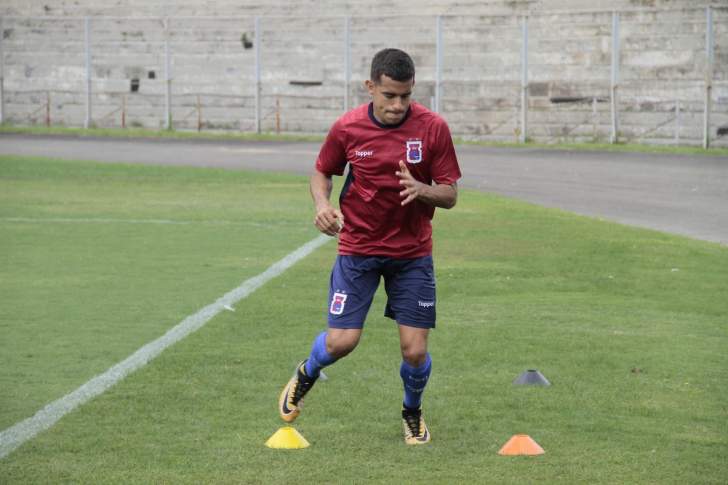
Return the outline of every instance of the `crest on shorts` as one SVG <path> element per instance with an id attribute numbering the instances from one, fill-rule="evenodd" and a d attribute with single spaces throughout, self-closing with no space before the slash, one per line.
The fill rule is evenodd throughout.
<path id="1" fill-rule="evenodd" d="M 406 156 L 407 162 L 414 164 L 422 162 L 422 140 L 411 140 L 406 142 Z"/>
<path id="2" fill-rule="evenodd" d="M 332 299 L 330 307 L 330 313 L 334 315 L 341 315 L 343 312 L 347 295 L 339 292 L 335 292 Z"/>

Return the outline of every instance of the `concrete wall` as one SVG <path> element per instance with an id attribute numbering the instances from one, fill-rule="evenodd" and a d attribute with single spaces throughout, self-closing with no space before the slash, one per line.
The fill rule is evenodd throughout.
<path id="1" fill-rule="evenodd" d="M 350 16 L 351 83 L 348 87 L 350 107 L 368 100 L 360 82 L 368 76 L 371 54 L 388 45 L 408 50 L 417 64 L 416 100 L 430 107 L 435 91 L 436 16 L 441 16 L 443 60 L 440 110 L 455 135 L 480 139 L 515 140 L 520 130 L 521 14 L 529 13 L 528 76 L 529 80 L 528 137 L 539 141 L 608 139 L 611 131 L 610 88 L 612 45 L 612 13 L 602 8 L 620 7 L 620 78 L 617 92 L 620 139 L 659 143 L 701 143 L 706 69 L 705 10 L 688 1 L 537 1 L 460 1 L 418 0 L 403 6 L 384 1 L 356 2 L 179 2 L 164 4 L 134 0 L 31 2 L 5 0 L 2 5 L 3 118 L 8 122 L 83 125 L 86 114 L 86 79 L 83 16 L 90 16 L 92 123 L 98 126 L 141 126 L 157 128 L 165 125 L 165 33 L 162 15 L 173 15 L 169 20 L 173 127 L 181 129 L 255 130 L 255 15 L 261 15 L 261 123 L 263 131 L 322 133 L 344 109 L 345 14 Z M 728 135 L 717 136 L 721 126 L 728 130 L 728 5 L 713 9 L 715 62 L 713 72 L 711 139 L 715 145 L 728 145 Z M 131 80 L 138 80 L 138 90 L 132 92 Z"/>
<path id="2" fill-rule="evenodd" d="M 697 6 L 694 0 L 414 0 L 406 1 L 380 0 L 221 0 L 180 0 L 162 2 L 146 0 L 4 0 L 0 6 L 0 15 L 31 16 L 183 16 L 217 16 L 221 17 L 259 15 L 299 16 L 350 15 L 354 16 L 373 15 L 389 16 L 396 15 L 494 15 L 530 12 L 586 10 L 591 9 L 679 8 Z"/>

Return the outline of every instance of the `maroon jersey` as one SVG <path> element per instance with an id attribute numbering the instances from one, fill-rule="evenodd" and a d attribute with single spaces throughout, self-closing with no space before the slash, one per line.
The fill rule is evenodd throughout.
<path id="1" fill-rule="evenodd" d="M 378 255 L 399 258 L 414 258 L 428 255 L 432 252 L 431 222 L 435 207 L 416 200 L 402 207 L 399 192 L 404 189 L 395 173 L 399 168 L 399 160 L 404 161 L 414 178 L 426 184 L 454 184 L 461 175 L 448 126 L 443 118 L 413 101 L 404 120 L 396 125 L 384 125 L 375 120 L 372 103 L 360 106 L 346 113 L 333 124 L 316 160 L 316 169 L 327 176 L 343 175 L 346 164 L 351 164 L 340 198 L 340 208 L 344 216 L 344 227 L 339 237 L 339 255 Z"/>

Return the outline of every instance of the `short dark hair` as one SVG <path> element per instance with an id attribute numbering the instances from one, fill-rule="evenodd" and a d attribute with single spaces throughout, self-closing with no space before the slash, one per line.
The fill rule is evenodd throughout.
<path id="1" fill-rule="evenodd" d="M 381 76 L 385 75 L 396 81 L 403 82 L 415 79 L 415 69 L 413 60 L 407 53 L 401 50 L 393 48 L 386 48 L 376 53 L 372 60 L 370 77 L 373 82 L 378 83 L 381 81 Z"/>

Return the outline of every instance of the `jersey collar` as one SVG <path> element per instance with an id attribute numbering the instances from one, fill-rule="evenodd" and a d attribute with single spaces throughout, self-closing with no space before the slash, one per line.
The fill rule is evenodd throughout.
<path id="1" fill-rule="evenodd" d="M 398 128 L 404 124 L 407 120 L 411 112 L 412 107 L 410 105 L 402 120 L 399 123 L 390 125 L 383 124 L 378 121 L 374 115 L 373 110 L 373 104 L 374 103 L 370 102 L 368 108 L 368 115 L 370 119 L 377 127 L 385 129 L 394 129 Z"/>

